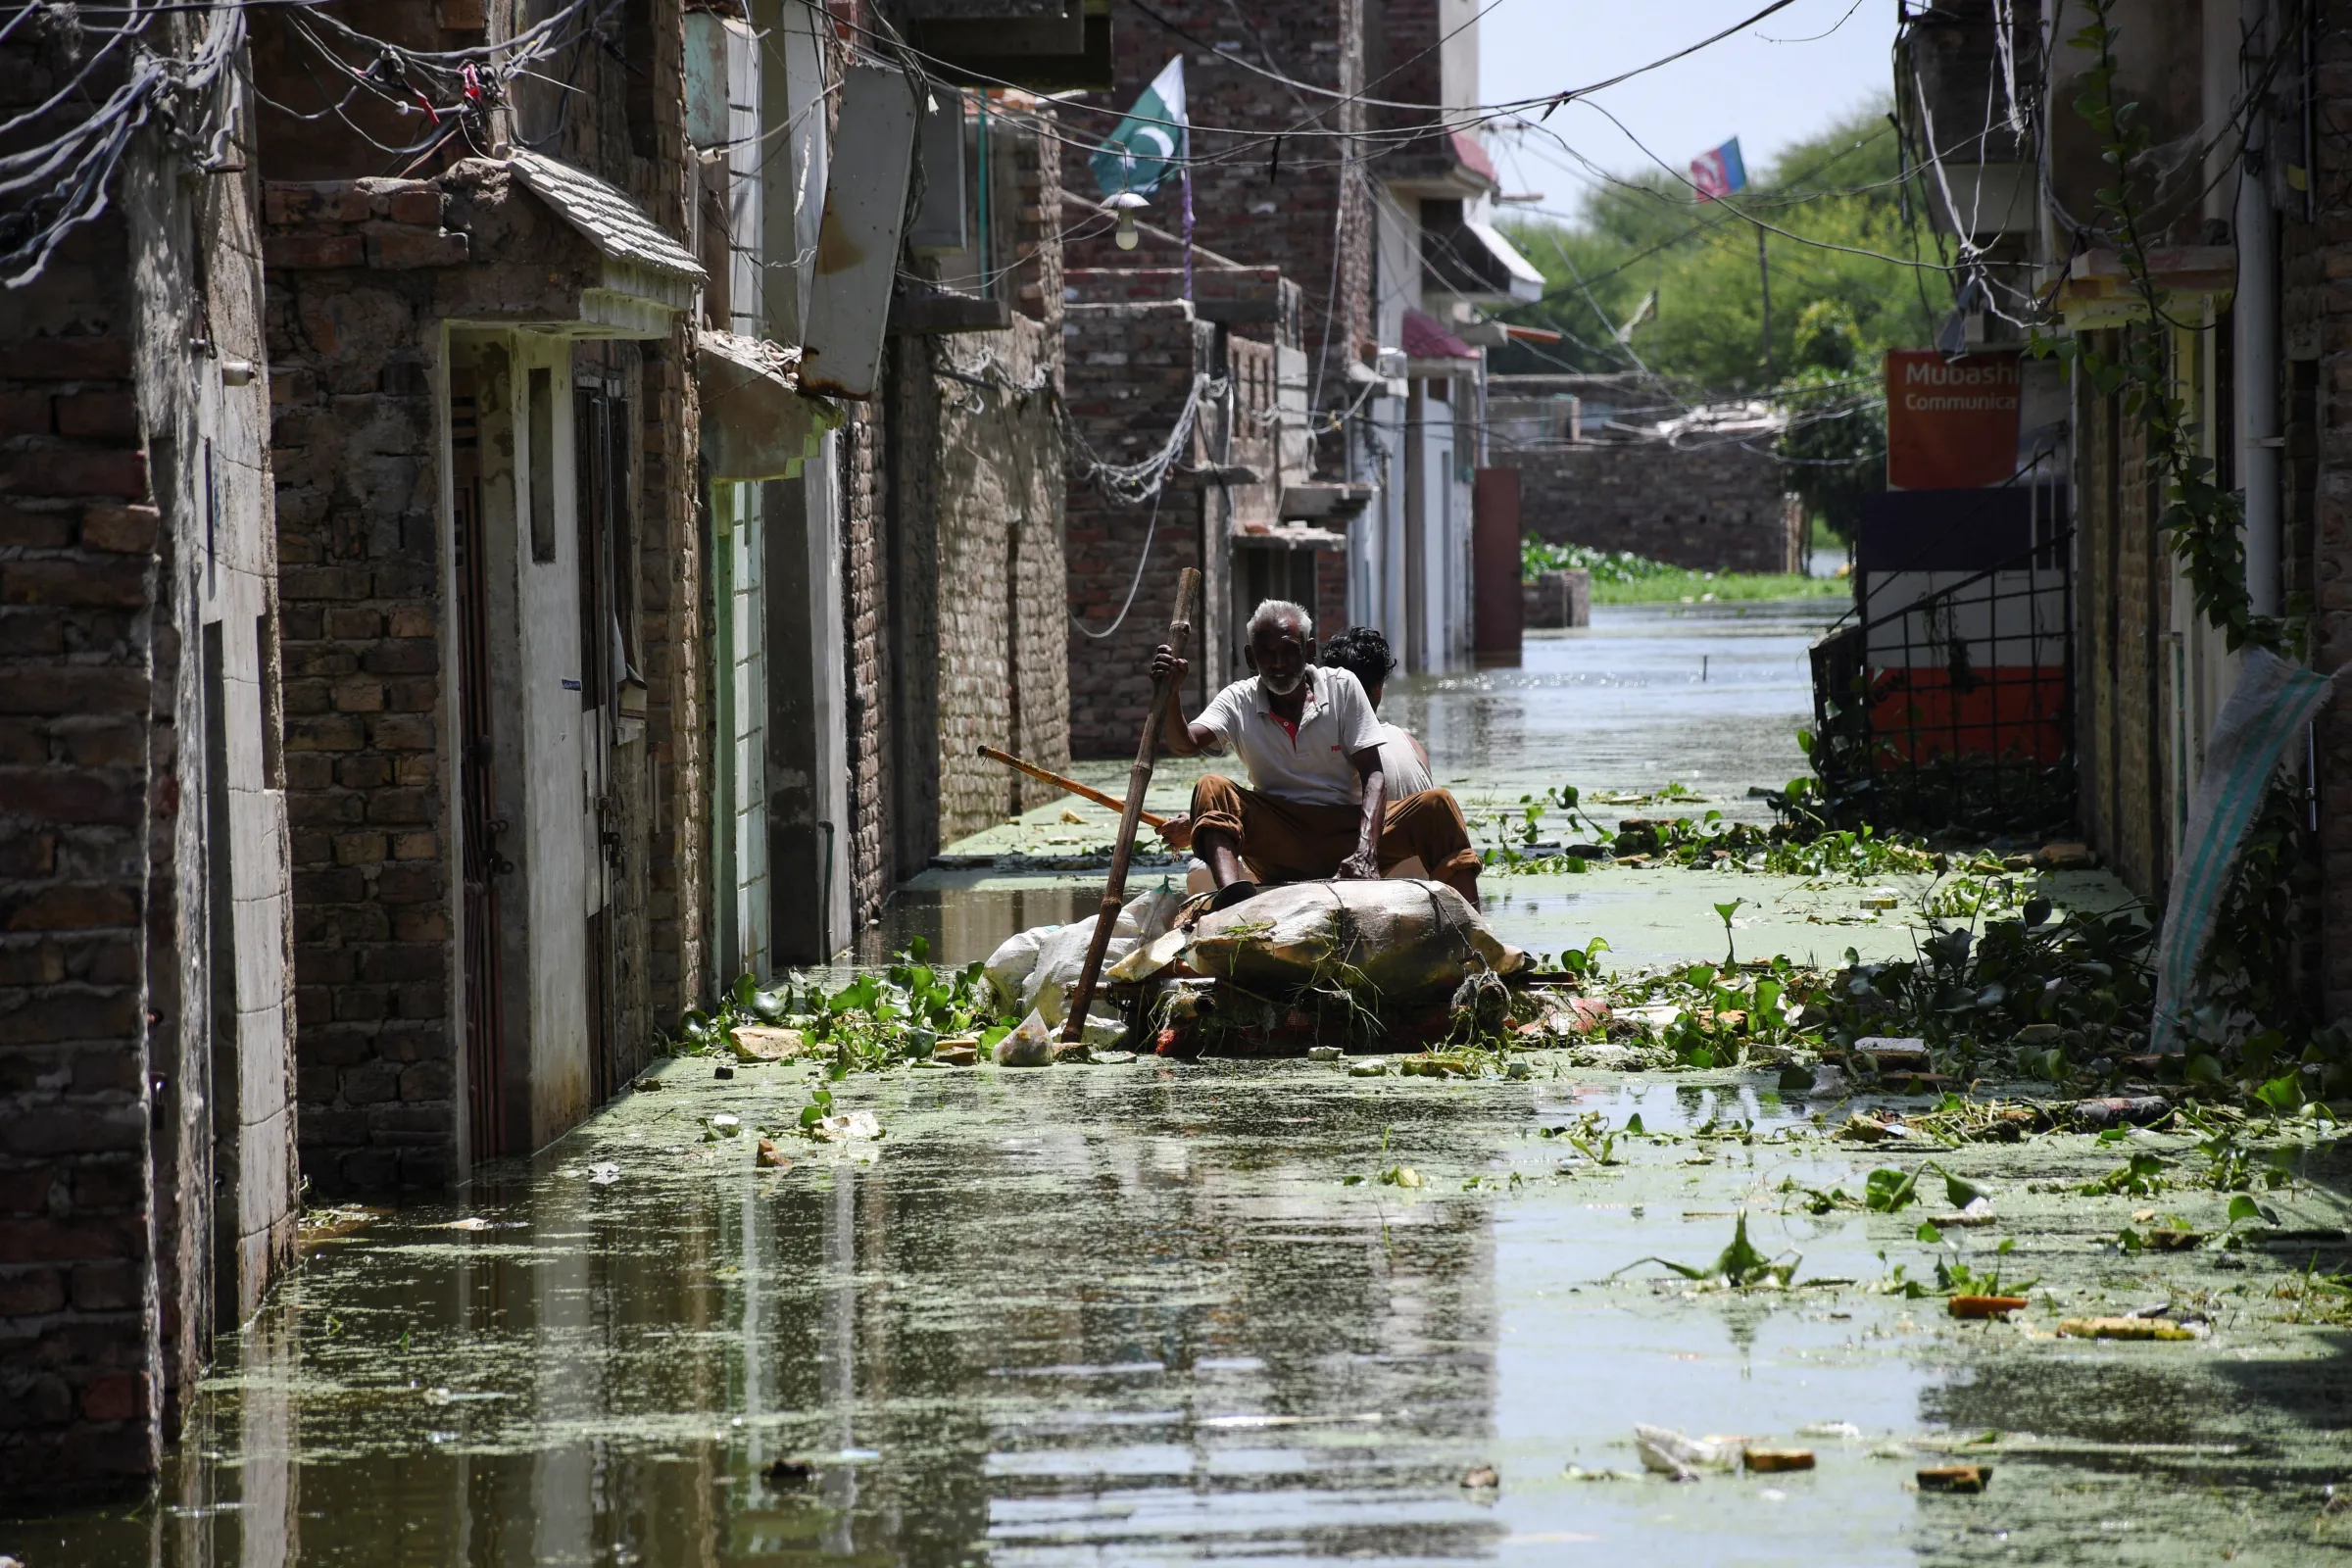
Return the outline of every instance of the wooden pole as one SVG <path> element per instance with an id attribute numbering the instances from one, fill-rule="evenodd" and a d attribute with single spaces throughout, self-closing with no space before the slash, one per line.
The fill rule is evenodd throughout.
<path id="1" fill-rule="evenodd" d="M 1124 802 L 1072 778 L 1055 773 L 995 748 L 983 745 L 977 749 L 980 757 L 1005 764 L 1026 775 L 1054 786 L 1068 793 L 1114 810 L 1124 810 Z M 1165 825 L 1168 818 L 1144 811 L 1138 820 L 1156 829 Z"/>
<path id="2" fill-rule="evenodd" d="M 1171 675 L 1154 682 L 1153 696 L 1133 764 L 1105 889 L 1090 947 L 1072 997 L 1061 1039 L 1064 1045 L 1079 1043 L 1116 919 L 1123 904 L 1126 880 L 1144 801 L 1154 766 L 1160 726 L 1175 676 Z M 1185 568 L 1180 575 L 1175 612 L 1165 641 L 1179 659 L 1184 659 L 1200 607 L 1201 576 L 1197 569 Z"/>

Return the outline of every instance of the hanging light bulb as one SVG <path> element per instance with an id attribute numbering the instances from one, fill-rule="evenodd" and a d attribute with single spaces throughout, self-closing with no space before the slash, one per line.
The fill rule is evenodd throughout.
<path id="1" fill-rule="evenodd" d="M 1105 207 L 1116 214 L 1117 224 L 1113 237 L 1118 248 L 1124 251 L 1132 251 L 1138 247 L 1141 237 L 1136 219 L 1136 211 L 1149 205 L 1146 198 L 1131 191 L 1123 190 L 1107 199 Z"/>

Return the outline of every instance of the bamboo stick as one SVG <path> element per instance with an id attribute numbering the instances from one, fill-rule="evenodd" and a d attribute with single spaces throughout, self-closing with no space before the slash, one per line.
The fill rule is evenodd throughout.
<path id="1" fill-rule="evenodd" d="M 1009 766 L 1020 772 L 1110 809 L 1124 811 L 1124 803 L 1117 798 L 1069 777 L 1055 773 L 995 748 L 983 745 L 978 748 L 978 755 Z M 1156 829 L 1164 826 L 1169 818 L 1143 811 L 1139 816 L 1140 821 Z"/>
<path id="2" fill-rule="evenodd" d="M 1143 804 L 1154 766 L 1160 726 L 1175 676 L 1171 674 L 1154 682 L 1153 696 L 1133 764 L 1106 887 L 1086 959 L 1073 994 L 1061 1040 L 1064 1045 L 1080 1042 L 1112 930 L 1124 901 L 1125 886 Z M 1201 576 L 1197 569 L 1187 568 L 1180 574 L 1175 612 L 1165 640 L 1178 659 L 1184 658 L 1200 607 Z"/>

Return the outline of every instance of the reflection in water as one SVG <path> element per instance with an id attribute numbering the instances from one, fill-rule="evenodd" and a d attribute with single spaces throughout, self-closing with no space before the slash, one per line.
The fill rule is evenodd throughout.
<path id="1" fill-rule="evenodd" d="M 1491 1430 L 1493 1327 L 1491 1214 L 1471 1199 L 1386 1212 L 1331 1179 L 1334 1145 L 1377 1145 L 1378 1131 L 1346 1114 L 1311 1132 L 1259 1099 L 1102 1073 L 1076 1085 L 1100 1120 L 1033 1120 L 1023 1080 L 927 1074 L 903 1087 L 879 1159 L 756 1172 L 739 1139 L 705 1143 L 698 1116 L 723 1105 L 775 1127 L 792 1119 L 805 1088 L 718 1086 L 637 1096 L 538 1164 L 481 1192 L 466 1209 L 402 1214 L 313 1252 L 215 1381 L 173 1464 L 161 1522 L 71 1521 L 54 1561 L 207 1563 L 727 1563 L 870 1556 L 916 1564 L 1059 1557 L 1122 1539 L 1278 1544 L 1283 1554 L 1460 1555 L 1493 1530 L 1429 1452 Z M 1444 1142 L 1470 1105 L 1411 1107 L 1419 1137 Z M 760 1472 L 788 1454 L 818 1461 L 812 1486 L 771 1488 Z M 585 1167 L 609 1158 L 622 1178 L 600 1186 Z"/>
<path id="2" fill-rule="evenodd" d="M 816 1080 L 763 1068 L 721 1083 L 688 1059 L 536 1160 L 509 1165 L 463 1208 L 409 1211 L 312 1250 L 198 1400 L 153 1507 L 0 1527 L 0 1547 L 36 1568 L 439 1564 L 1059 1563 L 1178 1560 L 1559 1561 L 1590 1545 L 1620 1561 L 1834 1564 L 1980 1558 L 1985 1528 L 2009 1530 L 2034 1561 L 2117 1561 L 2082 1498 L 2128 1486 L 2132 1529 L 2191 1538 L 2216 1495 L 2303 1544 L 2310 1511 L 2281 1512 L 2279 1492 L 2342 1468 L 2343 1359 L 2332 1342 L 2250 1348 L 2093 1347 L 1943 1322 L 1934 1303 L 1857 1290 L 1736 1296 L 1605 1277 L 1647 1255 L 1704 1262 L 1742 1209 L 1762 1250 L 1803 1253 L 1802 1277 L 1875 1279 L 1886 1250 L 1926 1271 L 1909 1217 L 1782 1210 L 1781 1185 L 1859 1184 L 1851 1150 L 1774 1139 L 1804 1114 L 1740 1082 L 1356 1080 L 1300 1063 L 906 1073 L 835 1086 L 890 1129 L 862 1160 L 790 1138 L 794 1169 L 755 1170 L 747 1129 L 790 1125 Z M 1794 1442 L 1802 1423 L 1854 1422 L 1868 1439 L 1825 1442 L 1818 1471 L 1680 1486 L 1564 1481 L 1561 1466 L 1628 1467 L 1633 1422 Z M 1997 1494 L 1979 1503 L 1907 1492 L 1913 1449 L 1876 1446 L 1940 1425 L 2094 1442 L 2232 1446 L 2223 1460 L 2100 1449 L 2002 1460 Z M 1533 1133 L 1591 1111 L 1665 1134 L 1748 1122 L 1753 1140 L 1621 1140 L 1607 1168 Z M 2054 1236 L 2020 1190 L 1999 1198 L 2035 1269 L 2101 1271 L 2093 1236 Z M 2084 1139 L 2035 1146 L 2044 1169 L 2076 1179 L 2115 1157 Z M 762 1478 L 780 1456 L 813 1460 L 808 1484 Z M 1502 1471 L 1498 1494 L 1457 1485 L 1478 1464 Z M 748 1137 L 706 1137 L 706 1117 L 740 1115 Z M 1418 1191 L 1380 1183 L 1389 1165 L 1418 1170 Z"/>

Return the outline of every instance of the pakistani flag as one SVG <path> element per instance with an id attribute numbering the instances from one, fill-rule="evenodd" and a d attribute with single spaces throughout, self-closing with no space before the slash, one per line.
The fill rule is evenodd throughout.
<path id="1" fill-rule="evenodd" d="M 1092 158 L 1092 170 L 1105 197 L 1128 191 L 1149 196 L 1187 157 L 1188 126 L 1182 55 L 1173 58 L 1138 99 L 1133 109 Z"/>

